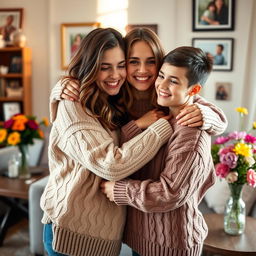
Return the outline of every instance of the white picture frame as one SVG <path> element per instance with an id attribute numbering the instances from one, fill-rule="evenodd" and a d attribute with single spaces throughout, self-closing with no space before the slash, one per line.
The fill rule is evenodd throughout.
<path id="1" fill-rule="evenodd" d="M 5 121 L 11 118 L 13 115 L 21 113 L 21 107 L 19 102 L 6 102 L 4 103 L 3 104 L 3 109 L 4 117 L 4 121 Z"/>

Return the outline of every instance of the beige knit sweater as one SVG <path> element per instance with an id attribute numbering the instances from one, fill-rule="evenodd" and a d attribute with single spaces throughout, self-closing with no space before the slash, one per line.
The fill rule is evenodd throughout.
<path id="1" fill-rule="evenodd" d="M 110 202 L 100 190 L 101 179 L 114 180 L 119 180 L 133 173 L 148 162 L 171 135 L 171 129 L 169 123 L 161 118 L 141 134 L 126 143 L 120 148 L 115 145 L 113 133 L 104 129 L 98 121 L 85 113 L 80 103 L 62 100 L 64 101 L 52 103 L 51 112 L 54 121 L 50 136 L 49 151 L 49 159 L 50 177 L 41 199 L 41 207 L 44 212 L 42 223 L 53 223 L 53 248 L 58 252 L 70 255 L 83 256 L 97 256 L 102 255 L 115 256 L 119 254 L 123 229 L 125 220 L 125 208 Z"/>

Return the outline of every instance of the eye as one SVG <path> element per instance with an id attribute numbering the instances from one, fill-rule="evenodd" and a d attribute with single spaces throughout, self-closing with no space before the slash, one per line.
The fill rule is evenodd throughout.
<path id="1" fill-rule="evenodd" d="M 119 65 L 118 68 L 121 69 L 125 69 L 126 67 L 126 65 Z"/>
<path id="2" fill-rule="evenodd" d="M 131 60 L 130 59 L 129 64 L 135 65 L 139 64 L 139 61 L 135 60 Z"/>
<path id="3" fill-rule="evenodd" d="M 175 79 L 170 79 L 170 83 L 173 84 L 178 84 L 178 81 L 174 80 Z"/>
<path id="4" fill-rule="evenodd" d="M 160 74 L 158 74 L 158 78 L 163 79 L 164 79 L 164 76 Z"/>
<path id="5" fill-rule="evenodd" d="M 147 64 L 151 65 L 155 65 L 156 63 L 156 61 L 154 60 L 150 60 L 146 62 L 148 63 Z"/>
<path id="6" fill-rule="evenodd" d="M 103 71 L 109 70 L 111 68 L 108 66 L 101 66 L 100 70 Z"/>

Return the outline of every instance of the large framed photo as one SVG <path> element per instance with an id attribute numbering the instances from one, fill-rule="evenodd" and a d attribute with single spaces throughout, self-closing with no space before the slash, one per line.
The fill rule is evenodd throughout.
<path id="1" fill-rule="evenodd" d="M 23 9 L 22 8 L 10 9 L 12 8 L 8 9 L 0 9 L 0 34 L 4 35 L 3 36 L 3 38 L 7 44 L 11 44 L 10 34 L 20 28 L 22 28 L 23 13 Z"/>
<path id="2" fill-rule="evenodd" d="M 235 0 L 193 0 L 193 31 L 219 31 L 230 30 L 230 31 L 234 30 L 234 26 Z"/>
<path id="3" fill-rule="evenodd" d="M 233 65 L 233 43 L 234 39 L 232 38 L 193 38 L 192 41 L 192 45 L 195 47 L 200 48 L 205 52 L 213 59 L 213 71 L 232 71 Z"/>
<path id="4" fill-rule="evenodd" d="M 96 22 L 91 22 L 93 23 L 69 23 L 61 24 L 61 67 L 62 69 L 66 69 L 71 59 L 79 48 L 81 41 L 87 34 L 96 28 L 100 27 L 100 23 Z"/>

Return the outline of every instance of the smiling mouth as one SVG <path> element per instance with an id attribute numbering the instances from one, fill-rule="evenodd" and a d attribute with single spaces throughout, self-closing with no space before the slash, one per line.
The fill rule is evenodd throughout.
<path id="1" fill-rule="evenodd" d="M 160 97 L 164 97 L 164 98 L 172 96 L 171 95 L 171 94 L 164 91 L 160 90 L 158 94 Z"/>
<path id="2" fill-rule="evenodd" d="M 150 80 L 151 76 L 134 76 L 135 80 L 139 81 L 140 82 L 146 82 Z"/>
<path id="3" fill-rule="evenodd" d="M 113 82 L 105 82 L 106 85 L 111 88 L 117 88 L 119 85 L 119 81 L 114 81 L 116 82 L 111 81 Z"/>

